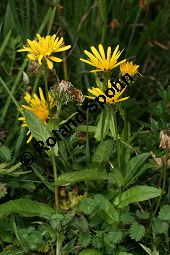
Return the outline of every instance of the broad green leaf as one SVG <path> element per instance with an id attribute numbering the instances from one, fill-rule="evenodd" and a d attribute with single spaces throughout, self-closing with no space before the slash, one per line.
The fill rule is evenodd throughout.
<path id="1" fill-rule="evenodd" d="M 145 227 L 137 222 L 135 222 L 131 225 L 130 230 L 130 236 L 131 238 L 136 240 L 137 241 L 141 240 L 144 235 L 145 231 Z"/>
<path id="2" fill-rule="evenodd" d="M 80 126 L 76 127 L 76 131 L 81 132 L 87 132 L 91 133 L 89 132 L 95 133 L 96 131 L 96 127 L 95 126 L 91 126 L 87 125 L 89 126 L 85 125 L 78 125 Z"/>
<path id="3" fill-rule="evenodd" d="M 43 141 L 45 147 L 49 147 L 46 144 L 46 140 L 50 137 L 51 137 L 50 133 L 47 128 L 36 115 L 29 111 L 25 110 L 24 109 L 24 114 L 26 118 L 29 128 L 34 138 L 38 141 Z M 56 140 L 56 143 L 54 147 L 54 152 L 55 156 L 58 156 L 58 144 Z M 47 156 L 51 156 L 51 150 L 45 152 L 49 155 Z"/>
<path id="4" fill-rule="evenodd" d="M 10 214 L 17 213 L 22 216 L 29 217 L 33 217 L 38 216 L 44 218 L 48 218 L 53 215 L 55 214 L 55 210 L 52 208 L 47 204 L 43 203 L 28 199 L 21 199 L 23 198 L 11 201 L 10 201 L 0 205 L 0 218 L 6 217 L 10 215 Z"/>
<path id="5" fill-rule="evenodd" d="M 126 167 L 126 174 L 125 178 L 126 182 L 132 178 L 135 174 L 140 166 L 142 166 L 142 165 L 146 160 L 149 156 L 149 153 L 142 153 L 132 158 L 129 162 Z"/>
<path id="6" fill-rule="evenodd" d="M 115 128 L 113 115 L 111 114 L 109 123 L 109 127 L 111 134 L 114 139 L 116 139 L 116 132 Z"/>
<path id="7" fill-rule="evenodd" d="M 104 254 L 100 251 L 96 249 L 92 249 L 88 248 L 89 249 L 85 249 L 78 254 L 81 255 L 102 255 Z"/>
<path id="8" fill-rule="evenodd" d="M 160 196 L 162 190 L 154 187 L 146 186 L 140 186 L 140 185 L 131 188 L 122 193 L 121 200 L 119 200 L 119 196 L 117 196 L 114 202 L 114 204 L 121 208 L 125 207 L 131 203 L 133 203 L 148 200 L 152 198 L 154 198 Z"/>
<path id="9" fill-rule="evenodd" d="M 164 205 L 161 209 L 159 213 L 159 216 L 158 216 L 160 219 L 165 221 L 166 220 L 170 220 L 170 205 L 166 204 L 168 205 Z"/>
<path id="10" fill-rule="evenodd" d="M 70 172 L 62 174 L 58 177 L 58 179 L 56 183 L 58 185 L 64 185 L 78 182 L 82 181 L 91 180 L 106 180 L 108 178 L 108 174 L 107 173 L 103 171 L 99 171 L 95 169 L 91 168 L 93 169 L 87 169 L 79 171 Z"/>
<path id="11" fill-rule="evenodd" d="M 104 139 L 108 132 L 109 128 L 110 115 L 110 111 L 109 111 L 106 109 L 105 109 L 101 112 L 100 117 L 98 123 L 96 127 L 95 137 L 97 141 L 100 141 Z"/>
<path id="12" fill-rule="evenodd" d="M 156 220 L 153 224 L 152 226 L 153 232 L 157 233 L 161 234 L 159 233 L 164 233 L 168 231 L 169 225 L 167 222 L 162 222 L 161 220 L 157 219 Z"/>
<path id="13" fill-rule="evenodd" d="M 125 187 L 127 187 L 131 184 L 135 182 L 134 181 L 138 178 L 147 170 L 151 168 L 153 168 L 153 163 L 152 162 L 148 162 L 146 163 L 142 166 L 140 166 L 138 170 L 134 176 L 128 181 L 126 181 L 126 183 Z"/>
<path id="14" fill-rule="evenodd" d="M 24 114 L 27 122 L 28 124 L 28 126 L 34 138 L 38 141 L 43 141 L 46 147 L 46 140 L 50 137 L 50 133 L 47 128 L 37 116 L 33 113 L 27 110 L 24 110 Z"/>
<path id="15" fill-rule="evenodd" d="M 116 209 L 114 207 L 110 202 L 110 201 L 101 195 L 99 194 L 98 194 L 94 196 L 94 200 L 96 204 L 97 202 L 101 211 L 102 210 L 104 213 L 104 218 L 108 224 L 113 224 L 117 222 L 118 222 L 118 213 Z"/>
<path id="16" fill-rule="evenodd" d="M 109 224 L 114 224 L 118 222 L 118 212 L 110 202 L 110 201 L 103 196 L 99 194 L 98 194 L 94 196 L 94 199 L 88 198 L 83 199 L 80 203 L 78 209 L 79 211 L 84 213 L 88 215 L 95 213 L 96 211 L 99 212 L 100 216 L 101 217 Z"/>
<path id="17" fill-rule="evenodd" d="M 113 183 L 119 187 L 123 185 L 124 185 L 124 179 L 119 169 L 116 168 L 112 171 L 114 172 L 109 173 L 109 182 L 112 183 Z"/>
<path id="18" fill-rule="evenodd" d="M 103 162 L 104 161 L 108 161 L 113 149 L 113 140 L 106 140 L 102 142 L 101 142 L 94 153 L 93 158 L 92 156 L 92 161 L 95 162 L 99 163 L 99 164 Z"/>

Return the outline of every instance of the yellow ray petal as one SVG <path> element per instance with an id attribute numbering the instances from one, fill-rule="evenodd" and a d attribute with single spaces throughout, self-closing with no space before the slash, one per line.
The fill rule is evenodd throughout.
<path id="1" fill-rule="evenodd" d="M 47 58 L 55 62 L 62 62 L 62 59 L 52 56 L 50 56 Z"/>
<path id="2" fill-rule="evenodd" d="M 105 59 L 105 54 L 104 49 L 102 45 L 103 44 L 99 44 L 99 51 L 101 55 L 102 59 Z"/>

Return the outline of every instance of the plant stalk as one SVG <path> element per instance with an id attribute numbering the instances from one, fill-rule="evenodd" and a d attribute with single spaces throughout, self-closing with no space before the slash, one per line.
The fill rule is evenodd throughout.
<path id="1" fill-rule="evenodd" d="M 54 180 L 55 196 L 55 209 L 58 209 L 59 206 L 58 201 L 59 201 L 58 198 L 58 193 L 57 178 L 57 170 L 55 158 L 54 147 L 52 147 L 51 150 L 51 155 L 53 168 Z M 51 120 L 51 112 L 49 99 L 48 94 L 48 83 L 46 70 L 44 70 L 44 75 L 45 87 L 46 97 L 48 108 L 49 113 L 50 117 Z"/>

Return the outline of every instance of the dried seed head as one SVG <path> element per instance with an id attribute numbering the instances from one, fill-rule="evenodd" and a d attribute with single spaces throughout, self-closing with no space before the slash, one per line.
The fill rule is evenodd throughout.
<path id="1" fill-rule="evenodd" d="M 149 5 L 148 0 L 139 0 L 139 7 L 145 11 L 148 12 L 149 8 Z"/>
<path id="2" fill-rule="evenodd" d="M 71 82 L 65 81 L 63 80 L 59 82 L 52 87 L 51 86 L 50 90 L 53 96 L 56 100 L 58 102 L 63 103 L 61 104 L 66 104 L 71 101 L 77 101 L 81 105 L 84 100 L 84 98 L 82 92 L 78 89 L 77 89 L 73 86 Z"/>
<path id="3" fill-rule="evenodd" d="M 110 24 L 111 28 L 111 29 L 115 29 L 119 27 L 120 25 L 120 24 L 117 19 L 113 19 Z"/>
<path id="4" fill-rule="evenodd" d="M 84 97 L 81 91 L 82 90 L 77 89 L 74 87 L 69 89 L 71 90 L 70 91 L 72 95 L 79 104 L 82 104 L 84 100 Z"/>
<path id="5" fill-rule="evenodd" d="M 170 130 L 162 130 L 160 133 L 160 143 L 159 147 L 164 149 L 168 148 L 166 149 L 170 150 Z"/>

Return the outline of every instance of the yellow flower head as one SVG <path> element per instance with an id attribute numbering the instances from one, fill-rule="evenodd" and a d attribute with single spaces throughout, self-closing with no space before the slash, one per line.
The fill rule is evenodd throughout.
<path id="1" fill-rule="evenodd" d="M 49 114 L 48 105 L 44 97 L 44 95 L 42 90 L 39 86 L 39 91 L 40 99 L 34 92 L 32 99 L 29 93 L 28 92 L 24 98 L 28 105 L 22 105 L 23 108 L 33 113 L 44 123 L 46 123 L 49 118 Z M 51 109 L 55 106 L 54 99 L 49 91 L 48 93 L 50 108 Z M 29 127 L 26 121 L 25 116 L 18 118 L 19 120 L 23 121 L 22 127 L 23 126 Z M 29 143 L 33 137 L 30 130 L 26 133 L 29 137 L 27 141 L 27 143 Z"/>
<path id="2" fill-rule="evenodd" d="M 26 51 L 30 52 L 27 55 L 28 58 L 34 61 L 38 61 L 39 65 L 43 64 L 42 63 L 42 60 L 46 60 L 49 69 L 53 69 L 53 62 L 62 62 L 62 59 L 52 56 L 50 55 L 57 52 L 59 52 L 64 51 L 69 49 L 70 47 L 71 49 L 71 45 L 65 46 L 63 41 L 63 37 L 59 38 L 58 36 L 56 39 L 56 34 L 55 34 L 52 36 L 49 35 L 45 37 L 41 37 L 38 33 L 37 35 L 37 39 L 30 41 L 32 40 L 27 39 L 27 45 L 23 47 L 24 48 L 17 51 L 21 52 Z"/>
<path id="3" fill-rule="evenodd" d="M 106 103 L 109 104 L 115 104 L 119 102 L 127 100 L 130 97 L 127 97 L 121 98 L 121 96 L 125 90 L 126 88 L 126 87 L 122 89 L 119 83 L 116 84 L 117 89 L 113 87 L 109 79 L 108 82 L 108 89 L 112 89 L 114 90 L 114 94 L 111 90 L 108 90 L 108 94 L 111 96 L 106 95 L 106 91 L 103 91 L 102 89 L 95 87 L 97 88 L 93 87 L 92 88 L 91 90 L 89 87 L 88 91 L 95 96 L 86 96 L 87 98 L 94 99 L 99 96 L 104 96 L 106 99 Z M 104 99 L 101 97 L 99 97 L 99 101 L 102 102 L 104 102 Z"/>
<path id="4" fill-rule="evenodd" d="M 139 66 L 140 65 L 136 65 L 132 63 L 134 62 L 126 62 L 120 65 L 120 71 L 122 75 L 125 75 L 127 72 L 130 76 L 134 76 L 137 72 L 138 74 L 138 70 L 137 70 Z"/>
<path id="5" fill-rule="evenodd" d="M 117 46 L 112 54 L 111 53 L 111 49 L 110 45 L 107 49 L 107 55 L 105 55 L 104 49 L 101 43 L 98 47 L 99 48 L 99 52 L 93 45 L 91 48 L 92 53 L 91 53 L 86 50 L 83 52 L 88 56 L 88 60 L 80 58 L 80 60 L 84 62 L 97 68 L 98 69 L 91 70 L 91 72 L 108 71 L 118 66 L 126 61 L 126 59 L 122 60 L 123 61 L 117 62 L 117 61 L 120 56 L 122 52 L 123 51 L 118 51 L 119 47 L 119 45 L 117 45 Z"/>

